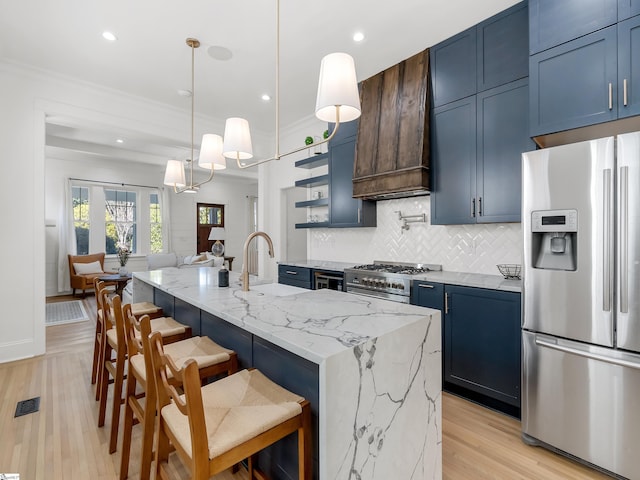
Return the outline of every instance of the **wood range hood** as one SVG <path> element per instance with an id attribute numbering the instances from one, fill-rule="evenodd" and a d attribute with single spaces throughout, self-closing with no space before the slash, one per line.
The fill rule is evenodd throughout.
<path id="1" fill-rule="evenodd" d="M 429 50 L 427 49 L 362 82 L 360 86 L 360 98 L 363 111 L 359 122 L 354 165 L 353 186 L 353 198 L 377 200 L 429 194 L 430 181 L 429 162 L 429 125 L 430 105 Z"/>

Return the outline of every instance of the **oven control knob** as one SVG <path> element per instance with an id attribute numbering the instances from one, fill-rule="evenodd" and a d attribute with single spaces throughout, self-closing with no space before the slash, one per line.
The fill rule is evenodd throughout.
<path id="1" fill-rule="evenodd" d="M 404 284 L 401 283 L 397 285 L 398 289 L 403 290 L 404 290 Z"/>

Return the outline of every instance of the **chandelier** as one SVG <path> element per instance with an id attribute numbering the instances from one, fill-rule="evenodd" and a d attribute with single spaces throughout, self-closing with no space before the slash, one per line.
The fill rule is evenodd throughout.
<path id="1" fill-rule="evenodd" d="M 191 49 L 191 142 L 190 157 L 184 162 L 177 160 L 169 160 L 165 171 L 164 184 L 173 187 L 175 193 L 197 193 L 200 186 L 213 180 L 214 170 L 222 169 L 226 169 L 226 160 L 222 154 L 223 146 L 223 140 L 221 136 L 213 134 L 207 134 L 203 135 L 198 162 L 200 167 L 210 171 L 208 178 L 202 182 L 194 183 L 194 100 L 195 95 L 194 82 L 195 49 L 200 46 L 199 40 L 192 38 L 187 38 L 186 43 Z M 185 164 L 186 162 L 188 169 L 188 173 L 185 177 Z"/>

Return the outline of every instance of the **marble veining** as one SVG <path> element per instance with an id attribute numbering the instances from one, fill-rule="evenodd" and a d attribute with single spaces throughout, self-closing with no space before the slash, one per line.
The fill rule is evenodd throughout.
<path id="1" fill-rule="evenodd" d="M 412 281 L 420 280 L 424 280 L 454 285 L 467 286 L 497 290 L 515 292 L 521 292 L 522 284 L 522 280 L 505 279 L 503 276 L 472 273 L 467 273 L 442 271 L 440 272 L 430 272 L 425 274 L 412 277 Z"/>

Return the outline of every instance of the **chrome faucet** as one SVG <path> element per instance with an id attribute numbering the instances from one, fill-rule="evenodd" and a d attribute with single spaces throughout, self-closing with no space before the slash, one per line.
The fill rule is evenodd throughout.
<path id="1" fill-rule="evenodd" d="M 247 238 L 244 244 L 243 251 L 243 264 L 241 276 L 242 286 L 242 291 L 249 291 L 249 283 L 248 260 L 248 252 L 249 246 L 253 238 L 258 236 L 262 236 L 266 241 L 268 245 L 269 255 L 272 259 L 274 256 L 274 250 L 272 241 L 268 234 L 261 231 L 257 231 L 250 234 Z"/>

